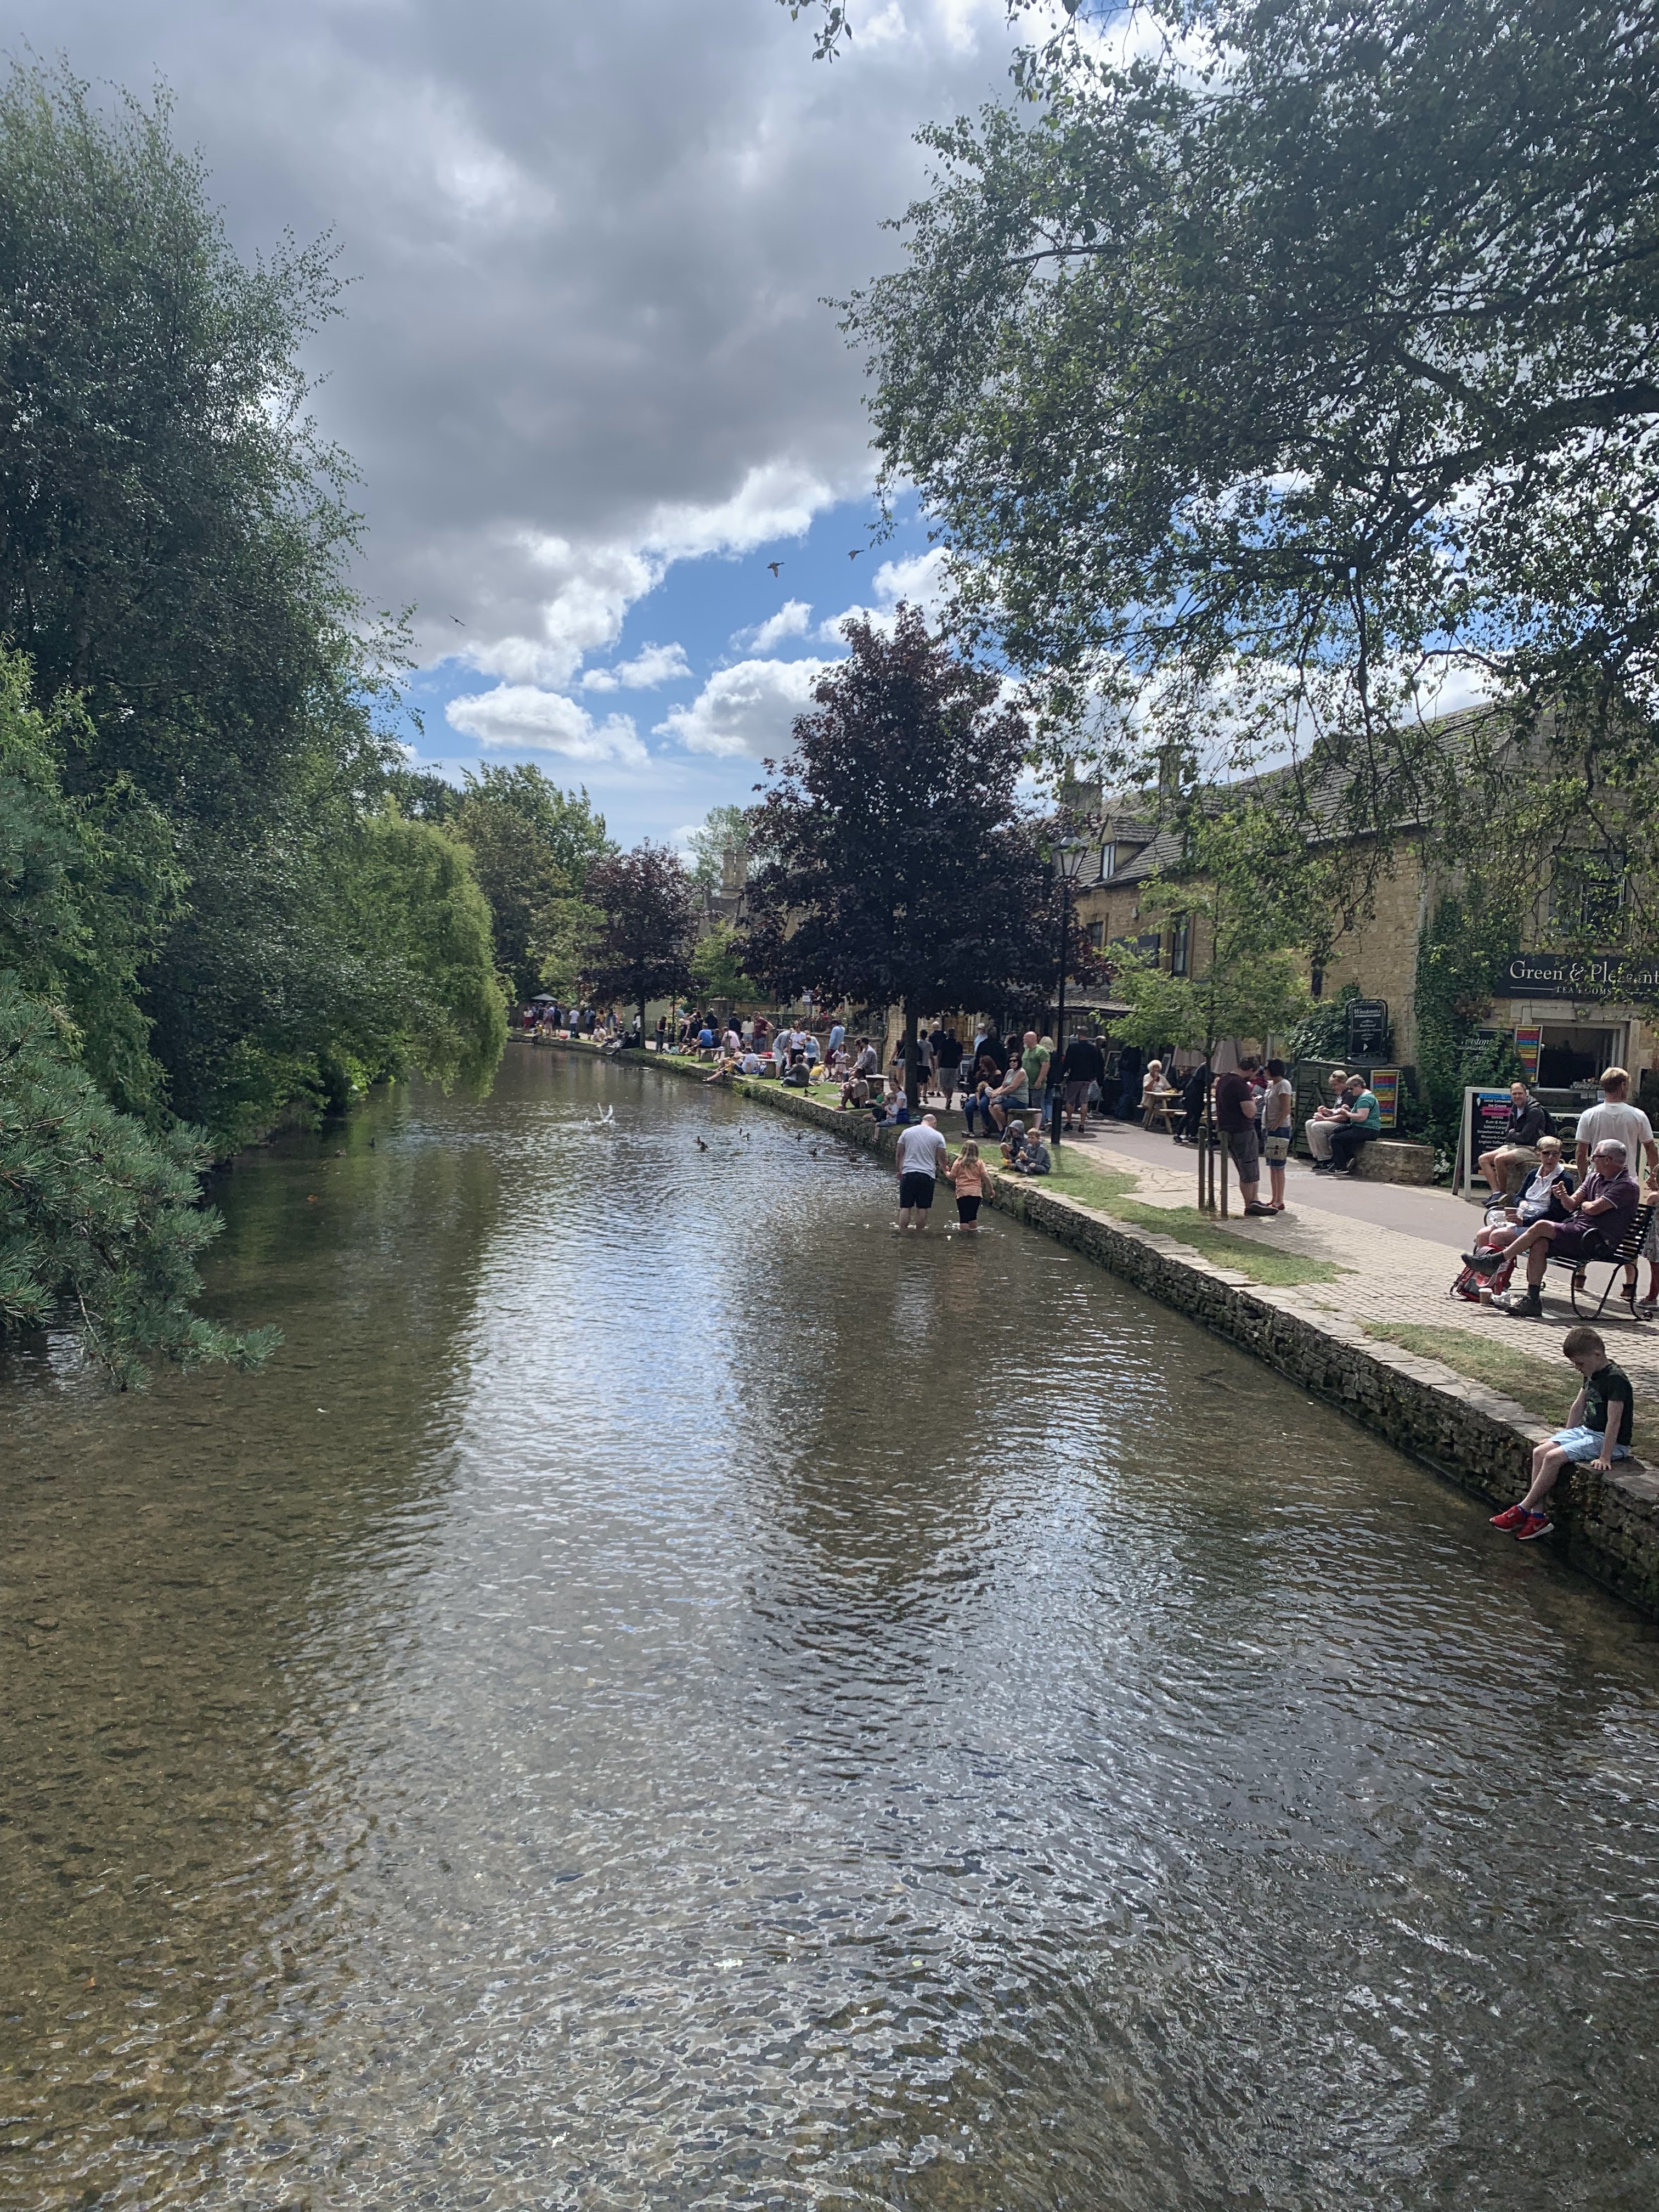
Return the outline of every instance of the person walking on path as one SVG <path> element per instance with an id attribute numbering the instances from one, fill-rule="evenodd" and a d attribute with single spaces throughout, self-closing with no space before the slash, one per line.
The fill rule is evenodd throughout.
<path id="1" fill-rule="evenodd" d="M 934 1056 L 938 1087 L 946 1109 L 951 1108 L 958 1081 L 963 1053 L 960 1041 L 948 1024 L 933 1032 L 931 1041 Z"/>
<path id="2" fill-rule="evenodd" d="M 1630 1075 L 1622 1066 L 1609 1066 L 1601 1077 L 1603 1100 L 1580 1115 L 1576 1131 L 1576 1164 L 1582 1178 L 1595 1146 L 1603 1139 L 1613 1139 L 1624 1146 L 1626 1164 L 1635 1176 L 1644 1157 L 1650 1181 L 1659 1176 L 1659 1150 L 1648 1115 L 1628 1102 Z"/>
<path id="3" fill-rule="evenodd" d="M 965 1232 L 976 1232 L 978 1214 L 986 1190 L 986 1173 L 976 1141 L 968 1139 L 954 1159 L 948 1160 L 944 1171 L 952 1186 L 956 1196 L 959 1228 Z"/>
<path id="4" fill-rule="evenodd" d="M 933 1114 L 929 1111 L 919 1123 L 906 1127 L 896 1140 L 899 1211 L 897 1230 L 926 1232 L 938 1176 L 945 1170 L 949 1155 Z"/>
<path id="5" fill-rule="evenodd" d="M 1067 1042 L 1062 1061 L 1062 1126 L 1073 1127 L 1079 1134 L 1086 1133 L 1089 1090 L 1091 1084 L 1103 1087 L 1106 1079 L 1104 1057 L 1094 1038 L 1077 1033 Z"/>
<path id="6" fill-rule="evenodd" d="M 1261 1205 L 1259 1199 L 1260 1151 L 1258 1131 L 1259 1097 L 1251 1079 L 1260 1064 L 1256 1055 L 1248 1054 L 1241 1060 L 1238 1069 L 1217 1077 L 1214 1088 L 1216 1127 L 1225 1140 L 1238 1177 L 1246 1217 L 1274 1218 L 1274 1207 Z"/>
<path id="7" fill-rule="evenodd" d="M 1528 1491 L 1517 1504 L 1492 1517 L 1491 1525 L 1524 1541 L 1551 1534 L 1553 1525 L 1544 1507 L 1564 1468 L 1588 1464 L 1599 1473 L 1607 1473 L 1615 1460 L 1629 1457 L 1633 1426 L 1633 1389 L 1628 1375 L 1608 1359 L 1603 1338 L 1589 1327 L 1574 1327 L 1563 1340 L 1562 1352 L 1584 1379 L 1564 1427 L 1534 1449 Z"/>
<path id="8" fill-rule="evenodd" d="M 1284 1061 L 1275 1057 L 1266 1063 L 1267 1085 L 1261 1097 L 1258 1120 L 1262 1154 L 1268 1167 L 1270 1187 L 1269 1209 L 1277 1213 L 1284 1212 L 1286 1167 L 1293 1136 L 1294 1089 L 1287 1076 Z"/>

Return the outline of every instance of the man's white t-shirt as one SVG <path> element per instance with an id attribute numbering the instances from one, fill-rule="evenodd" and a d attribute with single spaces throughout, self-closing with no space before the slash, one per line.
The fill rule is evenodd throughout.
<path id="1" fill-rule="evenodd" d="M 1589 1144 L 1592 1152 L 1597 1143 L 1609 1139 L 1622 1142 L 1626 1147 L 1626 1168 L 1639 1179 L 1645 1156 L 1644 1147 L 1654 1139 L 1651 1124 L 1646 1113 L 1626 1102 L 1603 1102 L 1580 1115 L 1576 1131 L 1576 1142 Z"/>
<path id="2" fill-rule="evenodd" d="M 925 1124 L 915 1124 L 902 1131 L 896 1144 L 896 1163 L 900 1174 L 925 1173 L 938 1178 L 948 1156 L 948 1148 L 939 1131 Z"/>

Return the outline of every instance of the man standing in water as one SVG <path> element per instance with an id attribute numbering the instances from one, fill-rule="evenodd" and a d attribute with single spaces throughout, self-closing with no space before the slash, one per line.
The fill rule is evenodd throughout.
<path id="1" fill-rule="evenodd" d="M 948 1156 L 945 1143 L 939 1131 L 935 1115 L 929 1111 L 920 1122 L 903 1130 L 897 1139 L 896 1161 L 899 1175 L 899 1216 L 896 1229 L 926 1232 L 938 1176 L 943 1171 Z"/>

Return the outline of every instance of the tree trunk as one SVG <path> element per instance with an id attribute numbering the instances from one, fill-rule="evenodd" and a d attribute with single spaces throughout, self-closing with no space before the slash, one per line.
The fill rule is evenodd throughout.
<path id="1" fill-rule="evenodd" d="M 917 1059 L 917 1042 L 919 1018 L 916 1011 L 907 1003 L 904 1011 L 904 1051 L 905 1089 L 912 1118 L 918 1118 L 921 1102 Z"/>

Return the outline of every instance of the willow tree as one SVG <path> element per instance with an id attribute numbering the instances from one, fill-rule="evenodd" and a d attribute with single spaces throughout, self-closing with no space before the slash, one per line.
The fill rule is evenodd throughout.
<path id="1" fill-rule="evenodd" d="M 851 651 L 819 679 L 813 708 L 794 720 L 792 750 L 756 814 L 754 845 L 769 856 L 749 883 L 744 965 L 780 994 L 810 990 L 825 1001 L 900 1006 L 903 1014 L 907 1089 L 914 1109 L 919 1103 L 916 1042 L 919 1017 L 941 1008 L 976 1007 L 1012 990 L 1052 980 L 1059 951 L 1053 875 L 1036 825 L 1022 812 L 1017 788 L 1028 732 L 994 673 L 972 666 L 931 635 L 920 611 L 901 605 L 890 636 L 866 618 L 842 626 Z"/>

